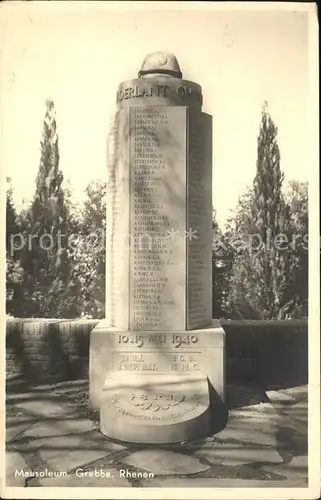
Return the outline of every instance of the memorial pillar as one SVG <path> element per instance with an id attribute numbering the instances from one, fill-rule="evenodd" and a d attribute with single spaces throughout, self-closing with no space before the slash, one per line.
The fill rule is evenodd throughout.
<path id="1" fill-rule="evenodd" d="M 113 438 L 138 442 L 170 442 L 190 439 L 210 433 L 224 406 L 225 388 L 225 334 L 220 324 L 212 319 L 212 117 L 202 111 L 202 90 L 200 85 L 183 79 L 177 60 L 172 54 L 154 53 L 146 57 L 137 79 L 121 83 L 117 92 L 117 110 L 108 145 L 106 286 L 106 318 L 91 333 L 90 358 L 90 397 L 92 406 L 101 408 L 101 432 Z"/>

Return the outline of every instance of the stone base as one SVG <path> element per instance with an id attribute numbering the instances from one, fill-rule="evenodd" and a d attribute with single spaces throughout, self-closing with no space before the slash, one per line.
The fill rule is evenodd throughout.
<path id="1" fill-rule="evenodd" d="M 146 381 L 146 375 L 134 375 L 129 378 L 123 374 L 108 376 L 104 388 L 104 401 L 100 409 L 100 428 L 102 433 L 110 438 L 137 443 L 159 444 L 172 443 L 201 438 L 209 434 L 210 430 L 209 389 L 206 376 L 164 375 L 150 375 Z"/>
<path id="2" fill-rule="evenodd" d="M 219 322 L 215 319 L 211 327 L 186 331 L 131 331 L 110 327 L 105 320 L 97 325 L 91 333 L 90 346 L 90 403 L 93 408 L 101 408 L 101 432 L 117 439 L 139 442 L 172 442 L 176 432 L 178 441 L 200 437 L 200 428 L 203 434 L 208 434 L 221 422 L 225 419 L 225 341 L 225 333 Z M 177 416 L 174 411 L 169 422 L 161 425 L 154 419 L 152 423 L 143 417 L 128 415 L 133 412 L 130 402 L 134 394 L 135 401 L 137 389 L 144 392 L 148 386 L 148 394 L 140 394 L 142 398 L 147 397 L 148 404 L 153 405 L 155 401 L 149 400 L 155 396 L 160 396 L 165 398 L 176 398 L 173 387 L 177 386 L 177 394 L 183 394 L 187 403 L 184 407 L 183 415 Z M 190 395 L 195 393 L 187 388 L 194 385 L 202 396 L 195 409 Z M 113 396 L 116 406 L 122 409 L 116 409 L 111 403 Z M 150 432 L 149 441 L 142 439 Z M 112 397 L 112 387 L 118 388 Z M 158 429 L 156 439 L 153 427 Z"/>

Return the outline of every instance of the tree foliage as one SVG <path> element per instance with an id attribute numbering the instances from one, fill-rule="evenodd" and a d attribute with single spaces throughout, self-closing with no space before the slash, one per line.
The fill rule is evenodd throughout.
<path id="1" fill-rule="evenodd" d="M 20 265 L 20 245 L 16 245 L 16 237 L 21 233 L 21 227 L 19 223 L 19 218 L 14 205 L 13 198 L 13 189 L 11 185 L 11 180 L 7 179 L 8 184 L 6 196 L 6 312 L 12 315 L 16 315 L 19 310 L 22 297 L 21 296 L 21 285 L 23 278 L 23 271 Z"/>
<path id="2" fill-rule="evenodd" d="M 53 101 L 49 100 L 46 103 L 46 109 L 42 132 L 40 164 L 36 181 L 36 191 L 28 214 L 25 235 L 27 242 L 22 252 L 21 263 L 24 270 L 23 284 L 25 308 L 25 315 L 33 317 L 72 317 L 76 314 L 74 295 L 72 291 L 73 285 L 70 281 L 70 264 L 66 244 L 66 238 L 68 238 L 68 212 L 62 185 L 63 175 L 59 168 L 59 155 L 58 138 L 54 105 Z"/>
<path id="3" fill-rule="evenodd" d="M 213 276 L 212 280 L 213 288 L 213 318 L 223 318 L 228 317 L 227 305 L 228 295 L 228 287 L 233 259 L 233 249 L 224 231 L 219 226 L 216 220 L 216 214 L 213 209 L 212 228 L 213 233 L 212 248 L 212 268 Z"/>
<path id="4" fill-rule="evenodd" d="M 287 211 L 287 227 L 289 243 L 288 268 L 288 282 L 284 294 L 287 301 L 292 304 L 291 311 L 291 317 L 308 317 L 308 184 L 305 182 L 291 181 L 288 186 L 285 196 Z"/>
<path id="5" fill-rule="evenodd" d="M 13 202 L 13 192 L 10 184 L 7 191 L 6 234 L 7 268 L 7 312 L 15 316 L 72 318 L 81 317 L 103 318 L 105 314 L 105 275 L 106 183 L 99 180 L 90 183 L 85 190 L 86 197 L 82 207 L 73 201 L 71 189 L 65 181 L 59 167 L 59 148 L 54 103 L 47 100 L 41 143 L 41 154 L 34 197 L 31 204 L 18 214 Z M 217 318 L 279 319 L 307 316 L 308 302 L 308 255 L 307 246 L 308 224 L 308 185 L 292 180 L 284 193 L 276 126 L 264 105 L 257 142 L 257 161 L 254 182 L 240 198 L 238 205 L 229 218 L 224 230 L 217 224 L 215 211 L 212 220 L 213 241 L 212 248 L 213 282 L 213 316 Z M 25 246 L 14 249 L 12 235 L 20 235 Z"/>
<path id="6" fill-rule="evenodd" d="M 74 239 L 73 244 L 72 260 L 73 264 L 72 276 L 74 280 L 79 282 L 79 287 L 77 299 L 79 315 L 96 318 L 103 318 L 105 313 L 105 253 L 106 249 L 105 242 L 106 212 L 106 183 L 97 180 L 89 184 L 86 189 L 86 199 L 81 214 L 81 221 L 79 225 L 79 230 Z"/>
<path id="7" fill-rule="evenodd" d="M 256 173 L 252 187 L 241 200 L 234 216 L 229 222 L 227 233 L 228 238 L 233 247 L 233 264 L 229 282 L 228 301 L 228 309 L 231 317 L 258 319 L 282 319 L 298 315 L 298 302 L 302 299 L 293 296 L 293 273 L 295 262 L 301 268 L 300 258 L 295 257 L 291 243 L 294 224 L 291 220 L 293 208 L 286 201 L 282 192 L 283 176 L 280 166 L 280 155 L 277 139 L 277 129 L 265 105 L 262 111 L 261 121 L 257 144 L 257 158 Z"/>

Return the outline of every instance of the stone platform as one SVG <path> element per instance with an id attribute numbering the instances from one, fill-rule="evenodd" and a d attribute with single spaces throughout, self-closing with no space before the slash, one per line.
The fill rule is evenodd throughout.
<path id="1" fill-rule="evenodd" d="M 308 405 L 306 386 L 267 392 L 251 386 L 237 385 L 227 386 L 227 404 L 229 408 L 229 419 L 225 429 L 204 439 L 169 445 L 130 445 L 108 439 L 99 432 L 99 412 L 88 409 L 88 381 L 77 381 L 53 386 L 39 387 L 31 392 L 8 394 L 6 408 L 6 486 L 30 487 L 48 486 L 93 487 L 214 487 L 275 487 L 279 488 L 298 487 L 307 488 L 307 427 Z M 38 471 L 38 477 L 32 476 L 32 472 Z"/>

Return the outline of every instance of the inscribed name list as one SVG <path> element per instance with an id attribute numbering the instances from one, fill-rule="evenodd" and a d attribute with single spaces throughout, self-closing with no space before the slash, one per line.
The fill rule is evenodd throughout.
<path id="1" fill-rule="evenodd" d="M 152 107 L 130 107 L 130 161 L 131 165 L 130 206 L 131 219 L 130 224 L 131 243 L 130 256 L 130 328 L 138 330 L 161 330 L 185 329 L 186 325 L 186 241 L 185 237 L 186 217 L 186 134 L 187 112 L 186 107 L 162 106 Z"/>

